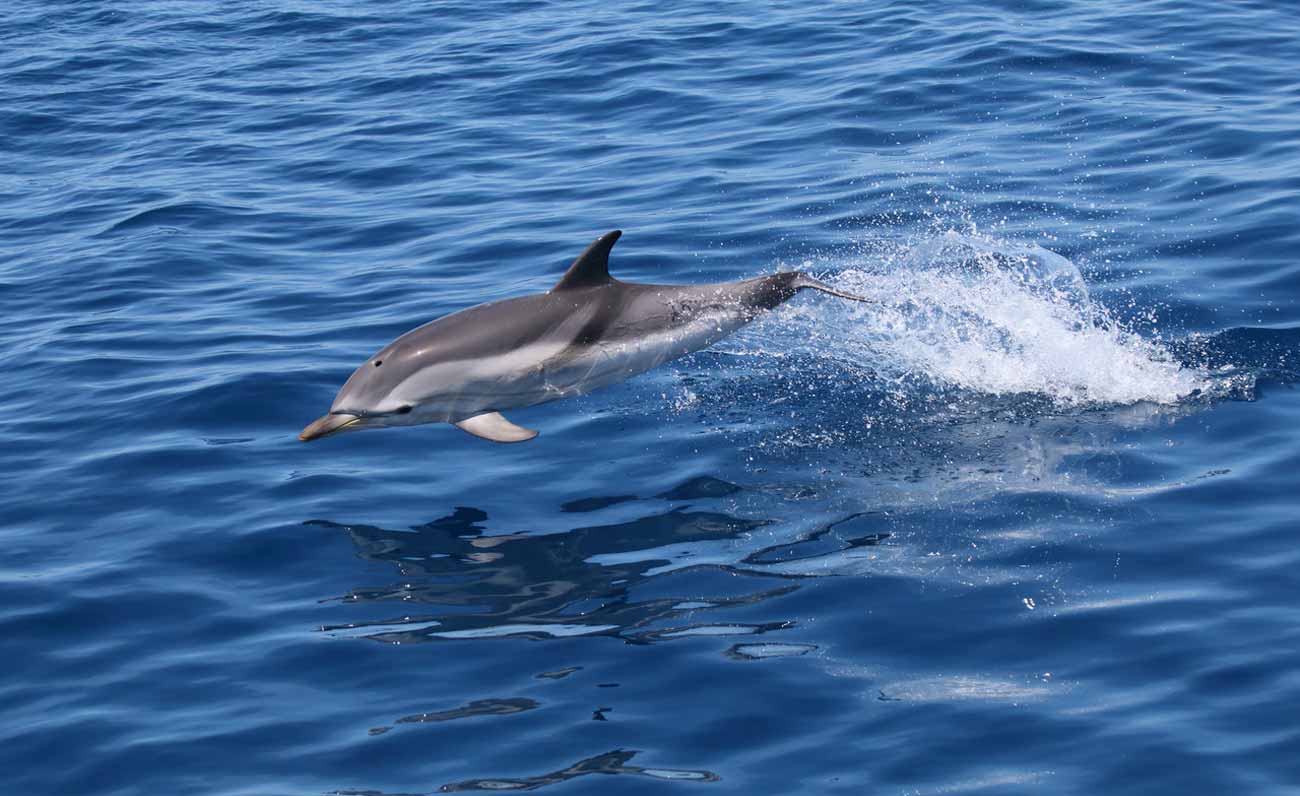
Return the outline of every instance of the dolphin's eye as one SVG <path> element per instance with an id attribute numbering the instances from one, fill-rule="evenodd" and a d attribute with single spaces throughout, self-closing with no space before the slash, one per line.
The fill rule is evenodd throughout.
<path id="1" fill-rule="evenodd" d="M 394 414 L 407 414 L 412 411 L 412 407 L 409 405 L 404 405 L 395 410 Z"/>
<path id="2" fill-rule="evenodd" d="M 382 360 L 377 360 L 373 363 L 375 367 L 379 367 L 383 364 Z"/>

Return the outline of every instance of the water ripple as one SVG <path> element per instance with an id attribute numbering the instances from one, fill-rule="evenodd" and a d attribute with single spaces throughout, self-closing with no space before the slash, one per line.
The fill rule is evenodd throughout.
<path id="1" fill-rule="evenodd" d="M 250 5 L 146 2 L 16 3 L 0 24 L 0 364 L 5 369 L 0 644 L 11 671 L 0 684 L 0 765 L 9 792 L 70 794 L 419 793 L 476 789 L 779 792 L 1283 792 L 1298 782 L 1294 520 L 1300 333 L 1297 204 L 1300 23 L 1285 3 L 910 2 L 696 6 L 533 2 Z M 444 427 L 362 434 L 304 447 L 294 437 L 359 360 L 408 328 L 479 302 L 548 289 L 592 236 L 626 228 L 613 265 L 620 279 L 699 283 L 800 267 L 883 302 L 870 312 L 804 296 L 720 346 L 594 395 L 526 410 L 518 420 L 546 432 L 530 446 L 490 447 Z"/>

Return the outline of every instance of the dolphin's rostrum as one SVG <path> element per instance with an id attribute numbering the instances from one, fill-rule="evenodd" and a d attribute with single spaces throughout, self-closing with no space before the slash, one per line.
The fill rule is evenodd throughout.
<path id="1" fill-rule="evenodd" d="M 625 379 L 715 343 L 793 296 L 800 289 L 809 288 L 856 301 L 869 301 L 837 290 L 800 272 L 786 272 L 735 282 L 691 286 L 638 284 L 619 281 L 608 275 L 608 256 L 622 232 L 615 230 L 597 239 L 581 254 L 551 291 L 479 305 L 437 319 L 402 335 L 358 367 L 339 392 L 329 412 L 300 433 L 303 442 L 344 431 L 447 421 L 470 434 L 501 443 L 531 440 L 538 432 L 512 424 L 500 412 L 588 392 Z"/>

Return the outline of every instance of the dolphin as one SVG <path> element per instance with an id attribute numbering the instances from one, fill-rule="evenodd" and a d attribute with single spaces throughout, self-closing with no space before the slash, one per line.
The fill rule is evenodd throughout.
<path id="1" fill-rule="evenodd" d="M 305 427 L 298 437 L 307 442 L 344 431 L 447 422 L 474 436 L 504 444 L 532 440 L 539 432 L 510 423 L 500 412 L 582 394 L 628 378 L 715 343 L 806 288 L 855 301 L 871 301 L 836 289 L 800 272 L 783 272 L 741 281 L 699 285 L 660 285 L 623 282 L 610 276 L 607 258 L 622 231 L 614 230 L 595 240 L 572 264 L 551 291 L 477 305 L 439 318 L 400 336 L 357 368 L 339 391 L 328 413 Z"/>

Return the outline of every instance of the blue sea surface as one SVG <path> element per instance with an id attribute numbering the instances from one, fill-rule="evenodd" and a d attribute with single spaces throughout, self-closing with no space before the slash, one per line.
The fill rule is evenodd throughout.
<path id="1" fill-rule="evenodd" d="M 1280 0 L 1071 0 L 782 3 L 16 1 L 0 15 L 0 477 L 0 794 L 401 795 L 483 790 L 651 794 L 1263 794 L 1300 793 L 1300 148 L 1300 10 Z M 403 331 L 471 304 L 547 290 L 592 238 L 618 227 L 612 271 L 626 281 L 699 283 L 802 268 L 877 305 L 804 294 L 721 344 L 606 390 L 510 413 L 540 437 L 501 447 L 439 424 L 298 442 L 355 366 Z"/>

